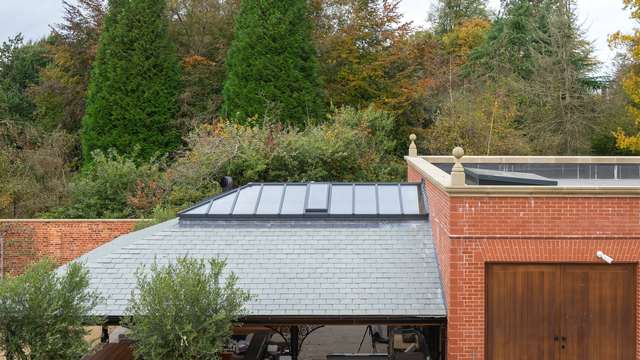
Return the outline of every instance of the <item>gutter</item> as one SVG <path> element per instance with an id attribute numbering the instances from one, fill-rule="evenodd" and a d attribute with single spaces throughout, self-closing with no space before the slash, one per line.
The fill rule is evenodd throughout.
<path id="1" fill-rule="evenodd" d="M 443 325 L 447 323 L 447 319 L 446 315 L 436 316 L 414 316 L 392 315 L 346 315 L 348 316 L 336 315 L 306 316 L 282 316 L 275 315 L 271 316 L 244 316 L 239 318 L 237 322 L 243 325 L 268 325 L 279 326 L 304 324 L 333 325 L 365 325 L 374 324 L 397 325 L 413 325 L 428 326 Z M 119 325 L 125 316 L 107 316 L 98 318 L 105 320 L 103 325 Z"/>

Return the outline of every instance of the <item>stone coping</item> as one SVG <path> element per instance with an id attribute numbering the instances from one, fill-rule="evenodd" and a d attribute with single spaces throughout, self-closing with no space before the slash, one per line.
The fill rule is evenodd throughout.
<path id="1" fill-rule="evenodd" d="M 90 222 L 132 222 L 149 221 L 152 219 L 59 219 L 37 218 L 29 218 L 21 219 L 17 218 L 7 219 L 0 219 L 0 223 L 5 222 L 85 222 L 83 223 Z"/>
<path id="2" fill-rule="evenodd" d="M 640 196 L 640 186 L 595 186 L 591 185 L 577 186 L 511 186 L 477 185 L 451 186 L 451 175 L 432 164 L 445 162 L 450 163 L 454 162 L 453 156 L 421 156 L 415 157 L 405 156 L 408 165 L 428 181 L 451 196 L 504 196 L 508 197 L 539 196 L 580 197 L 580 196 L 599 197 Z M 615 163 L 610 161 L 625 159 L 625 157 L 519 157 L 498 156 L 494 157 L 466 156 L 462 158 L 462 163 L 494 163 L 498 162 L 511 163 L 518 163 L 514 159 L 519 159 L 519 163 L 540 163 L 543 158 L 549 163 L 570 163 L 566 161 L 561 159 L 574 159 L 575 163 L 590 163 L 586 160 L 591 158 L 591 163 Z M 628 157 L 629 161 L 617 163 L 640 163 L 640 157 Z"/>
<path id="3" fill-rule="evenodd" d="M 483 163 L 512 164 L 522 164 L 526 163 L 539 164 L 640 164 L 640 156 L 465 156 L 461 159 L 463 163 Z M 418 157 L 432 163 L 454 163 L 454 156 L 438 156 L 420 156 Z"/>

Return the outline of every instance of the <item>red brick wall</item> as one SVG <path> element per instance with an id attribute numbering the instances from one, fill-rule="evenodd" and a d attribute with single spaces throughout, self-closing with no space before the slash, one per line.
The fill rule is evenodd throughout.
<path id="1" fill-rule="evenodd" d="M 118 236 L 132 231 L 135 225 L 136 220 L 0 220 L 0 234 L 4 242 L 4 274 L 19 274 L 30 264 L 46 256 L 56 261 L 60 265 L 70 261 Z"/>
<path id="2" fill-rule="evenodd" d="M 487 262 L 560 263 L 602 263 L 595 255 L 599 249 L 613 257 L 616 262 L 640 263 L 640 197 L 491 197 L 455 196 L 451 197 L 425 179 L 430 205 L 430 217 L 444 285 L 448 309 L 447 349 L 448 359 L 484 359 L 484 342 L 485 320 L 484 313 L 485 267 Z M 421 180 L 411 168 L 408 175 L 411 181 Z M 640 306 L 640 291 L 636 301 Z M 640 321 L 637 326 L 640 335 Z M 640 351 L 640 341 L 637 347 Z"/>

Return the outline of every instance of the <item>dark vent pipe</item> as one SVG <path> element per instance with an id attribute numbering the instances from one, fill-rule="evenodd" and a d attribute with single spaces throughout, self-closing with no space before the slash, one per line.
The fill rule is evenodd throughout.
<path id="1" fill-rule="evenodd" d="M 222 188 L 223 191 L 225 192 L 233 189 L 233 181 L 232 177 L 228 176 L 225 176 L 220 179 L 220 184 Z"/>

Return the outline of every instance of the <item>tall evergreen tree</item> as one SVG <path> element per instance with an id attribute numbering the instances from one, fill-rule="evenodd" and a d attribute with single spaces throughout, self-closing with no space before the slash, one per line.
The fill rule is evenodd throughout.
<path id="1" fill-rule="evenodd" d="M 523 92 L 528 102 L 522 106 L 522 113 L 527 120 L 526 127 L 535 150 L 539 153 L 570 155 L 586 154 L 590 151 L 591 140 L 598 113 L 595 98 L 597 92 L 603 85 L 601 80 L 593 75 L 599 63 L 594 58 L 591 43 L 584 39 L 584 34 L 579 27 L 575 7 L 575 0 L 548 0 L 544 4 L 546 17 L 544 33 L 544 46 L 542 51 L 534 56 L 534 71 L 530 81 L 524 84 Z"/>
<path id="2" fill-rule="evenodd" d="M 88 94 L 86 113 L 82 125 L 82 141 L 85 163 L 90 162 L 92 152 L 97 149 L 104 150 L 113 149 L 124 154 L 134 154 L 141 159 L 147 159 L 157 154 L 163 154 L 175 148 L 180 142 L 179 134 L 173 124 L 177 108 L 177 99 L 179 87 L 179 65 L 175 49 L 168 36 L 168 20 L 165 13 L 166 0 L 111 0 L 92 71 Z"/>
<path id="3" fill-rule="evenodd" d="M 437 0 L 434 4 L 429 19 L 433 25 L 434 30 L 436 34 L 445 34 L 454 30 L 454 28 L 466 20 L 474 18 L 488 18 L 488 13 L 486 5 L 486 0 Z"/>
<path id="4" fill-rule="evenodd" d="M 269 115 L 288 125 L 304 126 L 309 119 L 321 119 L 324 113 L 324 101 L 319 78 L 316 54 L 312 41 L 312 33 L 306 0 L 243 0 L 239 14 L 236 20 L 235 35 L 226 62 L 228 72 L 223 91 L 224 104 L 223 109 L 224 114 L 232 119 L 241 123 L 249 122 L 257 116 Z"/>
<path id="5" fill-rule="evenodd" d="M 598 64 L 594 59 L 591 44 L 586 40 L 577 22 L 574 0 L 510 0 L 504 2 L 503 15 L 495 23 L 484 44 L 472 52 L 467 72 L 481 79 L 485 78 L 490 82 L 500 79 L 510 79 L 508 92 L 516 99 L 519 115 L 516 123 L 528 134 L 533 150 L 537 153 L 572 155 L 588 153 L 594 124 L 598 122 L 594 98 L 601 83 L 592 75 Z"/>
<path id="6" fill-rule="evenodd" d="M 504 3 L 503 15 L 498 18 L 489 32 L 485 43 L 471 52 L 469 65 L 466 70 L 468 74 L 502 77 L 513 74 L 522 79 L 527 79 L 531 77 L 534 71 L 534 59 L 535 55 L 543 52 L 545 44 L 548 18 L 548 14 L 540 8 L 540 4 L 535 4 L 528 0 L 511 0 Z"/>

